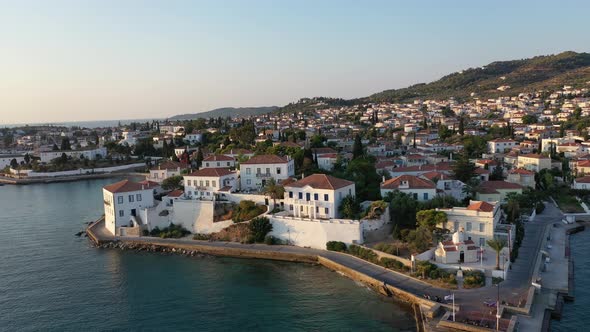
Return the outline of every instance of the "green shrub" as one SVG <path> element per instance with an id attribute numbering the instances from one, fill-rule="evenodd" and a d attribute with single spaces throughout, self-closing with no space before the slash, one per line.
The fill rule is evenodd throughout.
<path id="1" fill-rule="evenodd" d="M 398 247 L 396 245 L 387 243 L 379 243 L 374 246 L 375 249 L 389 254 L 396 255 L 397 255 L 398 251 Z"/>
<path id="2" fill-rule="evenodd" d="M 183 227 L 182 226 L 171 223 L 170 226 L 160 230 L 157 226 L 150 232 L 150 236 L 164 238 L 180 238 L 186 235 L 190 234 L 190 232 Z"/>
<path id="3" fill-rule="evenodd" d="M 266 235 L 264 239 L 264 243 L 268 245 L 273 245 L 282 244 L 282 242 L 280 239 L 273 237 L 275 236 Z"/>
<path id="4" fill-rule="evenodd" d="M 471 270 L 473 271 L 464 271 L 463 276 L 464 276 L 463 283 L 464 288 L 472 288 L 483 287 L 485 284 L 485 276 L 483 272 L 475 270 Z"/>
<path id="5" fill-rule="evenodd" d="M 250 220 L 261 214 L 265 212 L 266 208 L 265 206 L 260 206 L 256 205 L 253 201 L 249 200 L 242 200 L 236 209 L 232 219 L 235 222 L 241 222 L 245 221 Z"/>
<path id="6" fill-rule="evenodd" d="M 340 241 L 330 241 L 326 243 L 326 249 L 330 251 L 346 252 L 347 248 L 345 243 Z"/>
<path id="7" fill-rule="evenodd" d="M 196 233 L 198 234 L 194 234 L 193 237 L 194 240 L 208 240 L 212 237 L 208 234 L 202 234 Z"/>
<path id="8" fill-rule="evenodd" d="M 369 249 L 364 248 L 357 245 L 351 245 L 348 247 L 348 251 L 350 254 L 373 263 L 379 263 L 379 260 L 377 254 L 373 251 Z"/>
<path id="9" fill-rule="evenodd" d="M 381 265 L 387 268 L 399 271 L 401 271 L 405 270 L 405 265 L 401 262 L 392 258 L 382 257 L 380 260 L 380 265 Z"/>
<path id="10" fill-rule="evenodd" d="M 268 233 L 272 231 L 272 225 L 267 217 L 258 217 L 251 220 L 248 225 L 251 232 L 253 241 L 259 243 L 264 242 L 265 238 Z"/>

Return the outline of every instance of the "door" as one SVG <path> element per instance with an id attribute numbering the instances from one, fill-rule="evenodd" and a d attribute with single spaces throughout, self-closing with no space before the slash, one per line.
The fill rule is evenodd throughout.
<path id="1" fill-rule="evenodd" d="M 464 263 L 464 251 L 461 251 L 460 254 L 460 263 Z"/>
<path id="2" fill-rule="evenodd" d="M 131 215 L 134 216 L 136 216 L 136 209 L 132 209 L 131 211 Z"/>

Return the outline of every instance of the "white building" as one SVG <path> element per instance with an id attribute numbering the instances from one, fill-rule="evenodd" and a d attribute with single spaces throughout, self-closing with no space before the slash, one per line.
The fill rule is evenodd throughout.
<path id="1" fill-rule="evenodd" d="M 294 162 L 289 156 L 283 157 L 275 155 L 259 155 L 253 157 L 246 161 L 240 164 L 240 180 L 241 190 L 259 190 L 265 186 L 267 179 L 274 178 L 276 182 L 280 184 L 284 180 L 295 175 L 295 169 Z"/>
<path id="2" fill-rule="evenodd" d="M 185 196 L 191 198 L 195 199 L 216 200 L 216 195 L 222 192 L 231 192 L 235 191 L 237 184 L 237 173 L 229 170 L 228 168 L 204 168 L 184 176 L 184 186 Z"/>
<path id="3" fill-rule="evenodd" d="M 141 184 L 128 180 L 125 180 L 103 187 L 103 192 L 105 219 L 105 226 L 108 231 L 114 235 L 120 236 L 131 235 L 139 235 L 139 227 L 144 224 L 139 217 L 139 211 L 144 208 L 148 208 L 154 206 L 154 188 L 148 184 Z M 134 234 L 131 234 L 132 229 Z"/>
<path id="4" fill-rule="evenodd" d="M 313 219 L 335 219 L 340 217 L 338 210 L 342 199 L 349 195 L 355 197 L 355 183 L 350 181 L 323 174 L 313 174 L 295 182 L 285 185 L 285 196 L 284 201 L 286 210 L 296 217 L 305 217 Z"/>
<path id="5" fill-rule="evenodd" d="M 573 183 L 572 186 L 573 189 L 586 190 L 590 190 L 590 176 L 583 176 L 585 177 L 576 178 Z"/>
<path id="6" fill-rule="evenodd" d="M 544 169 L 551 169 L 551 160 L 549 157 L 538 154 L 527 154 L 525 155 L 519 155 L 517 159 L 517 167 L 526 169 L 531 171 L 538 172 Z"/>
<path id="7" fill-rule="evenodd" d="M 203 159 L 201 167 L 204 168 L 231 168 L 235 167 L 235 158 L 224 155 L 211 155 Z"/>
<path id="8" fill-rule="evenodd" d="M 165 179 L 170 177 L 175 176 L 181 175 L 182 170 L 186 169 L 188 165 L 178 162 L 170 161 L 166 161 L 161 163 L 161 164 L 150 169 L 150 173 L 146 180 L 157 182 L 160 183 Z"/>
<path id="9" fill-rule="evenodd" d="M 15 159 L 16 161 L 19 165 L 23 162 L 24 162 L 24 155 L 0 155 L 0 169 L 4 169 L 5 167 L 10 166 L 12 160 Z"/>
<path id="10" fill-rule="evenodd" d="M 464 263 L 469 263 L 476 262 L 478 259 L 477 255 L 478 251 L 478 248 L 472 240 L 466 240 L 464 230 L 459 230 L 452 234 L 452 240 L 449 241 L 439 242 L 436 250 L 435 251 L 435 261 L 443 264 Z"/>
<path id="11" fill-rule="evenodd" d="M 384 197 L 390 192 L 399 191 L 410 195 L 420 201 L 426 201 L 434 198 L 436 194 L 436 185 L 432 181 L 411 175 L 403 175 L 387 180 L 381 183 L 381 196 Z"/>
<path id="12" fill-rule="evenodd" d="M 518 145 L 516 141 L 508 139 L 493 139 L 495 140 L 488 141 L 488 149 L 490 153 L 503 153 L 510 150 Z"/>
<path id="13" fill-rule="evenodd" d="M 202 133 L 197 131 L 193 131 L 192 133 L 188 134 L 185 135 L 184 140 L 190 144 L 194 144 L 201 143 L 203 140 L 203 135 Z"/>
<path id="14" fill-rule="evenodd" d="M 468 207 L 455 207 L 448 209 L 436 209 L 447 213 L 447 222 L 445 228 L 453 232 L 464 231 L 465 239 L 474 241 L 475 245 L 479 247 L 486 246 L 486 241 L 494 238 L 496 226 L 500 223 L 502 216 L 502 212 L 498 203 L 492 203 L 480 201 L 471 201 Z"/>
<path id="15" fill-rule="evenodd" d="M 107 151 L 106 147 L 100 147 L 98 148 L 82 150 L 75 150 L 53 151 L 44 151 L 39 153 L 41 162 L 47 163 L 54 159 L 61 157 L 65 153 L 67 157 L 78 158 L 82 157 L 89 160 L 94 160 L 107 157 Z"/>

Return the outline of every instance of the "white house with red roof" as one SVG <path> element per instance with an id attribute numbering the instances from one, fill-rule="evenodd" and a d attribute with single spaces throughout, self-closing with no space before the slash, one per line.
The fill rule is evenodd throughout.
<path id="1" fill-rule="evenodd" d="M 420 177 L 427 179 L 436 184 L 437 194 L 447 195 L 452 197 L 458 200 L 463 200 L 466 195 L 464 189 L 466 185 L 462 181 L 454 179 L 452 176 L 446 173 L 433 171 L 426 173 L 422 174 Z"/>
<path id="2" fill-rule="evenodd" d="M 444 211 L 447 215 L 447 222 L 445 228 L 452 232 L 464 231 L 465 240 L 472 240 L 476 246 L 485 248 L 487 240 L 493 239 L 496 234 L 495 230 L 498 224 L 500 224 L 502 217 L 502 213 L 500 206 L 497 202 L 471 201 L 467 207 L 455 207 L 447 209 L 437 209 L 437 211 Z"/>
<path id="3" fill-rule="evenodd" d="M 464 231 L 461 229 L 453 233 L 451 240 L 439 242 L 435 252 L 435 262 L 446 264 L 463 263 L 472 263 L 478 261 L 478 249 L 473 240 L 466 239 Z"/>
<path id="4" fill-rule="evenodd" d="M 521 185 L 521 186 L 526 187 L 535 188 L 536 183 L 535 182 L 535 172 L 524 169 L 518 168 L 509 171 L 506 181 L 509 182 Z"/>
<path id="5" fill-rule="evenodd" d="M 355 197 L 355 186 L 354 182 L 338 178 L 324 174 L 313 174 L 302 179 L 285 185 L 285 199 L 284 197 L 285 210 L 296 217 L 304 217 L 314 219 L 332 219 L 340 217 L 339 210 L 340 204 L 343 198 L 349 195 Z"/>
<path id="6" fill-rule="evenodd" d="M 186 175 L 183 177 L 184 181 L 184 189 L 185 197 L 194 199 L 207 200 L 215 200 L 217 195 L 221 193 L 227 193 L 235 191 L 237 188 L 237 181 L 238 177 L 236 171 L 231 171 L 227 168 L 203 168 L 199 170 Z"/>
<path id="7" fill-rule="evenodd" d="M 158 165 L 151 168 L 147 180 L 159 183 L 163 182 L 163 180 L 170 177 L 175 176 L 181 175 L 182 170 L 187 169 L 187 164 L 185 164 L 178 162 L 168 160 L 163 162 Z"/>
<path id="8" fill-rule="evenodd" d="M 201 168 L 234 168 L 235 166 L 235 158 L 230 156 L 222 155 L 210 155 L 203 159 L 201 166 Z"/>
<path id="9" fill-rule="evenodd" d="M 583 177 L 575 178 L 572 184 L 572 188 L 574 189 L 585 190 L 590 190 L 590 176 L 585 176 Z"/>
<path id="10" fill-rule="evenodd" d="M 504 153 L 510 150 L 518 145 L 518 142 L 515 141 L 510 139 L 506 139 L 498 138 L 500 139 L 496 139 L 489 141 L 488 142 L 488 151 L 493 154 L 498 153 Z"/>
<path id="11" fill-rule="evenodd" d="M 240 163 L 240 189 L 243 191 L 259 191 L 265 186 L 267 181 L 272 178 L 279 184 L 283 181 L 295 175 L 295 168 L 294 161 L 288 156 L 283 157 L 275 155 L 257 155 L 244 162 Z"/>
<path id="12" fill-rule="evenodd" d="M 481 183 L 477 189 L 476 193 L 476 197 L 478 200 L 490 202 L 504 202 L 508 194 L 511 193 L 522 194 L 523 186 L 519 184 L 506 181 L 486 181 Z"/>
<path id="13" fill-rule="evenodd" d="M 528 154 L 524 155 L 519 155 L 517 159 L 517 167 L 537 172 L 539 172 L 544 169 L 551 169 L 551 158 L 540 154 Z"/>
<path id="14" fill-rule="evenodd" d="M 425 178 L 421 178 L 413 175 L 402 175 L 382 182 L 380 186 L 381 196 L 384 197 L 390 192 L 399 191 L 410 195 L 420 201 L 427 201 L 433 199 L 436 195 L 437 191 L 435 183 Z"/>
<path id="15" fill-rule="evenodd" d="M 132 235 L 139 236 L 139 230 L 146 221 L 142 221 L 139 216 L 142 209 L 149 208 L 154 206 L 154 188 L 156 187 L 149 182 L 143 184 L 127 180 L 123 180 L 103 187 L 103 195 L 105 218 L 105 227 L 111 234 L 119 236 Z"/>

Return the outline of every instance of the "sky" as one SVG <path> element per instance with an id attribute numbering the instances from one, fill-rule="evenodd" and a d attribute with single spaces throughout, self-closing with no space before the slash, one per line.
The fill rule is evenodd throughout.
<path id="1" fill-rule="evenodd" d="M 163 118 L 177 114 L 195 113 L 221 107 L 281 106 L 304 97 L 322 96 L 352 98 L 422 82 L 429 82 L 455 71 L 487 64 L 493 61 L 518 59 L 567 51 L 590 52 L 590 20 L 586 17 L 590 11 L 590 1 L 393 1 L 361 0 L 200 1 L 150 0 L 0 1 L 0 124 L 129 119 Z"/>

